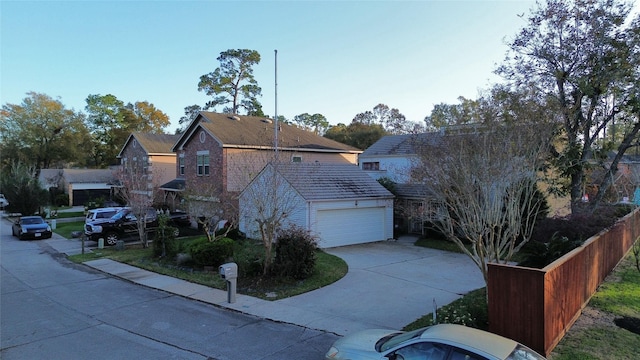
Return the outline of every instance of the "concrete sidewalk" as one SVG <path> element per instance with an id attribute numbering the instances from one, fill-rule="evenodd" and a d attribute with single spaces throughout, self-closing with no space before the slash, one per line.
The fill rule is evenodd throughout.
<path id="1" fill-rule="evenodd" d="M 227 303 L 227 291 L 215 289 L 166 276 L 107 259 L 101 259 L 85 262 L 87 266 L 138 284 L 236 311 L 275 321 L 299 325 L 307 328 L 331 332 L 338 335 L 342 335 L 369 328 L 382 328 L 399 329 L 418 318 L 433 311 L 434 304 L 441 306 L 449 303 L 467 292 L 485 286 L 481 273 L 469 258 L 463 255 L 412 246 L 414 238 L 403 238 L 398 241 L 384 242 L 329 249 L 325 251 L 345 260 L 349 266 L 349 272 L 345 277 L 333 284 L 304 294 L 280 300 L 270 301 L 238 294 L 235 303 Z M 45 241 L 57 251 L 70 255 L 81 253 L 80 239 L 69 240 L 55 234 L 53 238 Z"/>

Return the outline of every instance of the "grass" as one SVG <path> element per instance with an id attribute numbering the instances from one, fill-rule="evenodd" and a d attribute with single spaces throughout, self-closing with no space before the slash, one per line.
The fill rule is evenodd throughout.
<path id="1" fill-rule="evenodd" d="M 629 253 L 626 257 L 614 271 L 599 288 L 587 306 L 603 313 L 605 321 L 594 321 L 590 326 L 573 326 L 554 350 L 550 358 L 556 360 L 583 359 L 637 359 L 640 348 L 640 335 L 629 330 L 617 326 L 605 319 L 626 317 L 640 319 L 640 273 L 635 266 L 633 254 Z"/>
<path id="2" fill-rule="evenodd" d="M 76 231 L 83 231 L 84 221 L 76 221 L 74 222 L 56 222 L 56 229 L 52 230 L 56 233 L 68 239 L 72 238 L 71 232 Z"/>
<path id="3" fill-rule="evenodd" d="M 640 335 L 626 329 L 616 326 L 613 321 L 603 321 L 579 327 L 575 325 L 571 328 L 551 354 L 550 359 L 557 360 L 566 360 L 579 359 L 589 360 L 612 359 L 637 359 L 640 348 Z M 613 272 L 599 288 L 592 298 L 588 305 L 604 313 L 606 318 L 630 318 L 640 322 L 640 273 L 635 266 L 635 256 L 630 252 Z M 488 326 L 488 318 L 486 300 L 486 289 L 482 288 L 471 292 L 459 299 L 438 309 L 436 322 L 461 324 L 486 330 Z M 460 253 L 456 245 L 443 240 L 421 239 L 415 245 Z M 433 314 L 429 313 L 404 327 L 407 331 L 434 324 Z"/>
<path id="4" fill-rule="evenodd" d="M 59 219 L 66 218 L 85 217 L 85 213 L 83 211 L 79 211 L 77 212 L 58 212 L 57 214 L 57 218 Z"/>
<path id="5" fill-rule="evenodd" d="M 344 277 L 348 270 L 348 266 L 342 259 L 318 250 L 314 272 L 311 277 L 304 280 L 296 280 L 285 278 L 254 276 L 245 276 L 238 279 L 238 293 L 269 300 L 276 300 L 300 294 L 326 286 Z M 173 260 L 159 259 L 153 256 L 153 248 L 143 249 L 136 245 L 128 246 L 125 251 L 119 251 L 111 248 L 97 249 L 90 253 L 69 256 L 69 259 L 77 263 L 103 258 L 107 258 L 151 271 L 222 290 L 226 289 L 226 283 L 220 277 L 216 270 L 212 272 L 185 266 L 177 266 Z M 261 246 L 251 242 L 242 242 L 247 246 Z M 183 239 L 188 242 L 191 239 Z"/>

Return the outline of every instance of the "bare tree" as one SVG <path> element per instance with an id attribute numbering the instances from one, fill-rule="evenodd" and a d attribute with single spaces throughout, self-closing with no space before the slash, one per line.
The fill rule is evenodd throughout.
<path id="1" fill-rule="evenodd" d="M 203 186 L 199 186 L 196 191 L 186 192 L 184 196 L 188 212 L 192 220 L 201 226 L 209 242 L 218 240 L 227 236 L 230 230 L 237 226 L 237 192 L 222 191 L 219 184 L 211 182 Z M 217 236 L 215 233 L 222 230 Z"/>
<path id="2" fill-rule="evenodd" d="M 419 161 L 413 169 L 413 181 L 422 184 L 428 197 L 426 202 L 440 205 L 436 216 L 431 216 L 434 226 L 476 263 L 487 281 L 487 262 L 506 263 L 524 245 L 531 235 L 541 199 L 535 195 L 538 170 L 548 145 L 549 127 L 536 126 L 532 124 L 513 126 L 506 123 L 488 122 L 467 131 L 437 136 L 416 145 Z"/>
<path id="3" fill-rule="evenodd" d="M 120 183 L 117 189 L 117 194 L 126 204 L 131 209 L 131 213 L 136 217 L 136 221 L 138 233 L 141 245 L 145 248 L 148 247 L 147 226 L 147 221 L 149 217 L 149 212 L 153 207 L 155 197 L 158 192 L 154 186 L 148 173 L 148 164 L 137 163 L 133 162 L 126 162 L 120 167 L 116 171 L 115 177 Z"/>
<path id="4" fill-rule="evenodd" d="M 287 227 L 289 218 L 297 213 L 303 206 L 296 197 L 296 193 L 290 184 L 291 176 L 299 176 L 294 169 L 305 164 L 290 163 L 286 164 L 274 161 L 266 165 L 262 171 L 256 176 L 243 191 L 240 198 L 241 231 L 243 229 L 251 236 L 260 236 L 265 252 L 265 257 L 263 267 L 263 275 L 269 274 L 273 258 L 273 244 L 277 242 L 276 235 L 278 231 Z"/>

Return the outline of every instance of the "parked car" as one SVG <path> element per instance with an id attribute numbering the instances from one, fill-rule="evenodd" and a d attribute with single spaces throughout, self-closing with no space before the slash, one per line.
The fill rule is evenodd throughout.
<path id="1" fill-rule="evenodd" d="M 7 199 L 5 198 L 4 194 L 0 194 L 0 209 L 1 209 L 9 205 L 9 203 Z"/>
<path id="2" fill-rule="evenodd" d="M 481 330 L 454 324 L 440 324 L 407 332 L 387 330 L 366 330 L 348 335 L 336 341 L 324 357 L 328 360 L 346 359 L 357 360 L 361 359 L 394 360 L 432 359 L 439 360 L 470 359 L 495 360 L 499 359 L 520 360 L 544 360 L 545 358 L 523 345 L 513 340 Z"/>
<path id="3" fill-rule="evenodd" d="M 24 216 L 17 219 L 12 226 L 12 235 L 17 236 L 20 240 L 29 239 L 43 239 L 52 237 L 52 231 L 50 226 L 41 216 Z"/>
<path id="4" fill-rule="evenodd" d="M 102 237 L 106 245 L 112 246 L 116 244 L 118 240 L 130 238 L 136 238 L 138 235 L 137 218 L 130 208 L 122 208 L 116 212 L 116 214 L 109 218 L 97 219 L 91 222 L 85 222 L 85 234 L 91 241 L 97 241 Z M 152 233 L 158 228 L 158 215 L 156 209 L 148 208 L 146 215 L 146 231 Z M 169 226 L 182 226 L 189 223 L 187 214 L 182 212 L 169 213 Z M 176 230 L 175 236 L 179 236 L 179 229 Z"/>
<path id="5" fill-rule="evenodd" d="M 116 214 L 122 207 L 108 207 L 106 208 L 99 208 L 88 210 L 85 219 L 85 224 L 92 222 L 99 219 L 106 219 L 110 218 Z"/>

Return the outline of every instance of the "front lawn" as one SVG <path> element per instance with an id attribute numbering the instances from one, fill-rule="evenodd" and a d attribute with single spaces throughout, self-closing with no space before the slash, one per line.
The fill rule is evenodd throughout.
<path id="1" fill-rule="evenodd" d="M 61 222 L 57 221 L 56 224 L 56 229 L 53 229 L 54 232 L 68 239 L 72 239 L 72 232 L 77 231 L 82 232 L 84 227 L 84 221 L 65 222 Z"/>
<path id="2" fill-rule="evenodd" d="M 302 280 L 275 277 L 249 276 L 239 276 L 237 288 L 238 293 L 269 300 L 276 300 L 300 294 L 317 289 L 330 284 L 344 277 L 348 270 L 348 266 L 342 259 L 319 250 L 316 252 L 317 258 L 313 274 L 309 278 Z M 161 259 L 154 257 L 152 248 L 142 249 L 138 244 L 127 246 L 126 250 L 120 251 L 111 248 L 97 249 L 90 253 L 69 256 L 70 260 L 78 263 L 101 258 L 107 258 L 158 273 L 178 278 L 195 283 L 223 290 L 227 289 L 226 284 L 220 277 L 216 268 L 211 272 L 185 265 L 177 266 L 175 259 Z M 261 249 L 254 248 L 262 246 L 252 241 L 238 241 L 236 246 L 240 247 L 235 253 L 241 253 L 261 251 Z M 186 238 L 180 240 L 187 242 L 194 238 Z"/>

